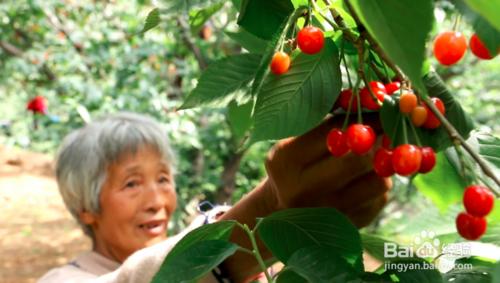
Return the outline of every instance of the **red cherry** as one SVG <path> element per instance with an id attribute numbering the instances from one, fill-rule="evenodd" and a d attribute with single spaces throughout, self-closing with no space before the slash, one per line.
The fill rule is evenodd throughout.
<path id="1" fill-rule="evenodd" d="M 434 42 L 434 55 L 439 62 L 443 65 L 448 66 L 452 65 L 458 62 L 464 55 L 466 51 L 467 47 L 467 42 L 465 37 L 462 33 L 458 32 L 451 31 L 447 31 L 439 34 L 436 38 Z"/>
<path id="2" fill-rule="evenodd" d="M 47 112 L 48 104 L 46 98 L 45 98 L 42 96 L 36 96 L 28 102 L 26 108 L 34 113 L 46 114 Z"/>
<path id="3" fill-rule="evenodd" d="M 381 107 L 373 98 L 368 88 L 366 87 L 365 87 L 361 89 L 360 93 L 360 97 L 361 105 L 365 108 L 371 110 L 377 110 L 381 108 Z M 373 81 L 369 83 L 369 85 L 373 93 L 376 97 L 378 101 L 383 102 L 384 100 L 384 96 L 386 93 L 386 89 L 384 85 L 382 83 Z"/>
<path id="4" fill-rule="evenodd" d="M 350 89 L 344 89 L 340 94 L 338 100 L 339 106 L 343 108 L 346 112 L 348 109 L 349 103 L 353 94 L 352 90 Z M 353 112 L 357 112 L 357 98 L 355 95 L 352 99 L 351 106 L 351 111 Z"/>
<path id="5" fill-rule="evenodd" d="M 378 81 L 372 81 L 370 82 L 369 83 L 370 87 L 375 91 L 377 89 L 381 90 L 382 92 L 387 93 L 387 90 L 384 84 Z"/>
<path id="6" fill-rule="evenodd" d="M 400 89 L 401 83 L 397 81 L 396 81 L 389 83 L 385 85 L 386 90 L 388 95 L 392 95 L 393 94 Z"/>
<path id="7" fill-rule="evenodd" d="M 441 123 L 431 110 L 424 103 L 424 107 L 425 107 L 427 112 L 427 116 L 426 120 L 422 126 L 423 127 L 429 129 L 434 129 L 438 128 L 441 124 Z M 445 108 L 444 104 L 439 98 L 435 97 L 434 96 L 431 100 L 435 106 L 436 106 L 440 113 L 444 115 L 445 113 Z"/>
<path id="8" fill-rule="evenodd" d="M 495 198 L 489 189 L 483 186 L 479 185 L 471 185 L 466 188 L 464 193 L 463 202 L 465 208 L 468 213 L 474 216 L 479 217 L 483 217 L 489 214 L 493 208 L 494 204 Z"/>
<path id="9" fill-rule="evenodd" d="M 392 142 L 388 136 L 386 135 L 388 134 L 384 134 L 382 140 L 382 147 L 386 149 L 390 149 L 392 148 L 391 146 Z"/>
<path id="10" fill-rule="evenodd" d="M 476 34 L 473 34 L 469 42 L 469 46 L 473 54 L 480 59 L 489 60 L 495 57 L 496 56 L 492 56 L 487 48 Z"/>
<path id="11" fill-rule="evenodd" d="M 486 219 L 481 217 L 476 217 L 464 212 L 462 212 L 457 216 L 456 221 L 456 227 L 459 234 L 464 238 L 468 240 L 476 240 L 480 238 L 486 231 L 487 225 Z"/>
<path id="12" fill-rule="evenodd" d="M 280 51 L 274 54 L 271 61 L 270 68 L 273 73 L 277 75 L 279 75 L 283 74 L 287 72 L 290 66 L 290 58 L 287 53 Z"/>
<path id="13" fill-rule="evenodd" d="M 324 36 L 322 30 L 316 27 L 312 26 L 307 26 L 302 29 L 298 32 L 297 39 L 298 45 L 302 52 L 309 54 L 315 54 L 319 52 L 323 48 L 324 44 Z"/>
<path id="14" fill-rule="evenodd" d="M 367 88 L 362 88 L 360 91 L 360 95 L 361 105 L 365 108 L 369 110 L 378 110 L 382 107 L 375 101 Z M 376 97 L 378 101 L 383 102 L 385 94 L 381 91 L 379 90 L 373 93 Z"/>
<path id="15" fill-rule="evenodd" d="M 347 135 L 339 129 L 337 128 L 333 128 L 329 133 L 327 137 L 327 147 L 331 154 L 336 157 L 340 157 L 346 154 L 349 150 L 349 148 L 347 144 Z"/>
<path id="16" fill-rule="evenodd" d="M 422 159 L 421 164 L 419 169 L 419 173 L 427 173 L 431 171 L 434 167 L 436 163 L 436 158 L 434 150 L 430 147 L 422 147 L 421 150 L 422 155 Z"/>
<path id="17" fill-rule="evenodd" d="M 383 148 L 379 148 L 375 154 L 373 162 L 374 171 L 381 177 L 387 177 L 391 176 L 395 173 L 393 168 L 392 161 L 392 155 L 393 155 L 392 151 Z"/>
<path id="18" fill-rule="evenodd" d="M 376 136 L 373 130 L 370 126 L 361 124 L 353 124 L 348 127 L 346 132 L 347 136 L 347 143 L 350 149 L 356 154 L 361 155 L 367 153 L 373 146 L 376 140 Z"/>
<path id="19" fill-rule="evenodd" d="M 417 173 L 421 165 L 422 155 L 421 150 L 417 146 L 409 144 L 404 144 L 395 148 L 393 152 L 393 156 L 392 160 L 394 171 L 398 174 L 402 176 L 408 176 Z"/>

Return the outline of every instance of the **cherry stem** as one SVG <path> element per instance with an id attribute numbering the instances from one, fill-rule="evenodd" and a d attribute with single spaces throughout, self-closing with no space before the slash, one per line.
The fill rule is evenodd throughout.
<path id="1" fill-rule="evenodd" d="M 257 261 L 260 267 L 265 275 L 268 282 L 269 283 L 273 282 L 273 280 L 271 276 L 268 271 L 264 261 L 259 251 L 256 241 L 255 232 L 257 229 L 262 219 L 259 219 L 254 229 L 252 230 L 247 226 L 249 225 L 243 224 L 243 225 L 237 222 L 237 225 L 246 232 L 251 242 L 252 248 L 251 253 L 253 254 Z"/>
<path id="2" fill-rule="evenodd" d="M 422 100 L 428 107 L 436 117 L 441 123 L 448 133 L 453 143 L 459 143 L 476 162 L 482 170 L 486 176 L 487 176 L 495 182 L 497 186 L 500 186 L 500 181 L 498 178 L 486 162 L 464 139 L 453 126 L 444 116 L 437 108 L 428 96 L 421 96 Z"/>
<path id="3" fill-rule="evenodd" d="M 406 123 L 405 117 L 402 117 L 402 125 L 403 131 L 404 143 L 407 144 L 409 143 L 408 138 L 407 128 Z"/>
<path id="4" fill-rule="evenodd" d="M 356 97 L 357 107 L 357 122 L 360 124 L 362 124 L 363 119 L 362 118 L 362 114 L 360 98 L 359 93 L 359 86 L 361 81 L 359 77 L 358 78 L 355 87 L 353 91 L 353 95 L 354 93 Z M 351 100 L 352 102 L 352 99 Z"/>
<path id="5" fill-rule="evenodd" d="M 417 145 L 421 147 L 422 145 L 421 141 L 415 127 L 407 115 L 406 117 L 405 115 L 404 119 L 407 120 L 410 125 L 410 127 L 412 130 L 412 132 L 415 137 L 415 139 L 417 143 Z"/>
<path id="6" fill-rule="evenodd" d="M 312 23 L 312 12 L 313 2 L 314 1 L 310 0 L 308 2 L 309 6 L 308 4 L 308 15 L 309 25 L 313 24 Z"/>
<path id="7" fill-rule="evenodd" d="M 489 166 L 461 136 L 458 132 L 437 109 L 427 96 L 423 101 L 425 103 L 441 122 L 450 137 L 454 142 L 458 141 L 467 152 L 474 159 L 485 174 L 487 176 L 494 181 L 496 185 L 500 187 L 500 181 Z M 366 31 L 366 29 L 361 32 L 360 37 L 364 36 L 369 43 L 372 49 L 396 74 L 399 79 L 404 83 L 407 79 L 403 72 L 399 68 L 386 54 L 374 39 L 372 35 Z M 347 27 L 344 20 L 338 11 L 331 7 L 331 3 L 330 0 L 322 0 L 330 7 L 330 11 L 335 21 L 339 26 L 343 33 L 344 38 L 355 44 L 358 43 L 358 37 L 352 30 Z M 348 0 L 344 1 L 357 25 L 361 27 L 361 22 L 354 10 L 350 2 Z"/>
<path id="8" fill-rule="evenodd" d="M 458 157 L 461 167 L 461 173 L 462 177 L 465 181 L 467 185 L 469 185 L 474 181 L 472 180 L 471 179 L 469 173 L 468 175 L 468 170 L 470 169 L 465 159 L 465 157 L 462 150 L 460 146 L 460 144 L 454 143 L 453 145 Z M 474 176 L 475 176 L 473 173 L 473 169 L 469 172 Z M 476 180 L 475 180 L 476 182 L 478 181 Z"/>
<path id="9" fill-rule="evenodd" d="M 453 31 L 457 32 L 455 31 L 457 31 L 460 24 L 461 18 L 461 14 L 457 14 L 455 18 L 455 20 L 453 26 Z"/>
<path id="10" fill-rule="evenodd" d="M 335 22 L 330 19 L 325 15 L 321 11 L 318 7 L 315 0 L 311 1 L 311 2 L 317 14 L 319 14 L 333 29 L 334 30 L 336 31 L 341 29 Z"/>
<path id="11" fill-rule="evenodd" d="M 401 121 L 400 116 L 401 115 L 399 111 L 396 118 L 396 120 L 395 125 L 392 132 L 391 141 L 391 147 L 393 147 L 395 143 L 395 139 L 392 137 L 395 137 L 400 121 Z"/>

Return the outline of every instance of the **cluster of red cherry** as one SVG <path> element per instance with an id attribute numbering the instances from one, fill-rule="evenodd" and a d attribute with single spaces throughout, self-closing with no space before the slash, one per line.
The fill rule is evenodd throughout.
<path id="1" fill-rule="evenodd" d="M 26 106 L 26 109 L 33 112 L 35 114 L 39 113 L 37 114 L 46 115 L 47 113 L 48 107 L 48 103 L 46 98 L 42 96 L 37 96 L 28 101 L 28 102 Z"/>
<path id="2" fill-rule="evenodd" d="M 469 240 L 477 240 L 486 232 L 487 224 L 485 217 L 492 211 L 495 201 L 495 197 L 487 187 L 480 185 L 471 185 L 466 188 L 463 197 L 463 203 L 465 208 L 465 212 L 461 212 L 456 219 L 456 224 L 457 230 L 462 237 Z"/>
<path id="3" fill-rule="evenodd" d="M 389 177 L 396 173 L 402 176 L 408 176 L 418 173 L 427 173 L 431 171 L 436 163 L 436 158 L 434 150 L 430 147 L 421 147 L 410 144 L 402 144 L 392 150 L 390 140 L 388 136 L 384 135 L 382 147 L 376 151 L 373 163 L 375 172 L 382 177 Z M 345 132 L 337 128 L 332 129 L 327 138 L 327 146 L 332 155 L 336 157 L 340 157 L 350 151 L 360 155 L 367 153 L 375 145 L 376 136 L 373 130 L 370 126 L 361 124 L 351 124 Z M 359 96 L 354 95 L 351 89 L 346 89 L 341 92 L 337 101 L 337 106 L 347 111 L 358 112 L 358 97 L 362 108 L 370 110 L 379 110 L 386 95 L 392 95 L 400 89 L 400 82 L 392 82 L 385 85 L 380 82 L 370 82 L 369 87 L 377 100 L 375 100 L 367 87 L 362 88 L 359 93 Z M 427 106 L 423 105 L 418 105 L 418 98 L 413 92 L 405 90 L 400 96 L 399 101 L 399 111 L 405 115 L 411 115 L 412 122 L 417 128 L 421 126 L 428 129 L 434 129 L 440 126 L 440 122 Z M 432 98 L 433 102 L 441 113 L 445 114 L 445 108 L 443 102 L 438 98 Z"/>
<path id="4" fill-rule="evenodd" d="M 461 60 L 465 54 L 467 49 L 467 41 L 465 35 L 457 31 L 447 31 L 439 34 L 435 39 L 433 48 L 434 56 L 442 65 L 449 66 L 454 64 Z M 495 57 L 499 53 L 492 55 L 489 51 L 479 37 L 474 33 L 469 40 L 469 47 L 474 55 L 479 58 L 485 60 L 489 60 Z"/>
<path id="5" fill-rule="evenodd" d="M 324 45 L 324 35 L 322 30 L 316 27 L 312 26 L 306 26 L 299 31 L 296 38 L 297 44 L 301 51 L 304 53 L 312 55 L 317 53 L 321 51 Z M 273 56 L 270 65 L 270 69 L 274 74 L 279 75 L 286 73 L 290 69 L 291 60 L 288 54 L 282 51 L 277 51 Z"/>
<path id="6" fill-rule="evenodd" d="M 380 109 L 386 95 L 390 96 L 399 91 L 399 109 L 402 114 L 408 116 L 413 126 L 429 129 L 435 129 L 442 125 L 440 121 L 428 107 L 420 101 L 412 91 L 407 89 L 400 90 L 401 84 L 397 81 L 386 84 L 379 82 L 372 81 L 355 95 L 351 89 L 346 89 L 341 92 L 334 108 L 341 108 L 348 112 L 357 112 L 359 106 L 367 110 L 376 111 Z M 384 134 L 381 147 L 375 153 L 373 164 L 375 172 L 382 177 L 387 177 L 397 174 L 403 176 L 410 176 L 417 173 L 427 173 L 433 170 L 436 163 L 436 156 L 434 150 L 430 147 L 405 144 L 392 148 L 390 138 Z M 466 239 L 475 240 L 485 233 L 487 224 L 485 217 L 493 209 L 494 196 L 485 186 L 473 185 L 466 188 L 464 196 L 464 204 L 466 211 L 459 214 L 456 220 L 457 232 Z M 376 141 L 376 134 L 370 126 L 359 123 L 348 125 L 346 131 L 334 127 L 328 134 L 326 143 L 329 150 L 333 156 L 340 157 L 351 151 L 356 154 L 361 155 L 368 153 L 373 147 Z M 460 32 L 445 32 L 437 36 L 434 45 L 434 54 L 440 63 L 447 66 L 457 63 L 463 56 L 467 48 L 465 37 Z M 307 26 L 299 31 L 296 41 L 298 46 L 303 53 L 314 54 L 320 52 L 324 45 L 324 34 L 318 27 Z M 278 51 L 273 55 L 270 65 L 271 72 L 277 75 L 285 74 L 290 68 L 291 60 L 288 54 L 282 51 Z M 481 59 L 489 59 L 493 58 L 475 33 L 471 38 L 469 45 L 473 53 Z M 441 114 L 446 113 L 444 104 L 438 97 L 432 97 L 431 101 Z"/>

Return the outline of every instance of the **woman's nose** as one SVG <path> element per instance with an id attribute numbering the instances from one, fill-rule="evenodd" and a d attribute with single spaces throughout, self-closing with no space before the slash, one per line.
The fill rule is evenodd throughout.
<path id="1" fill-rule="evenodd" d="M 156 182 L 150 182 L 147 186 L 146 191 L 144 194 L 144 199 L 145 205 L 147 210 L 150 210 L 155 212 L 164 207 L 167 199 L 167 192 L 163 187 L 162 189 L 161 185 Z"/>

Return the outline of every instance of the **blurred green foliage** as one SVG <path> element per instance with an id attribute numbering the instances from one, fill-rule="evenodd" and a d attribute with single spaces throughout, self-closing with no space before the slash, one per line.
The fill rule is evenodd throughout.
<path id="1" fill-rule="evenodd" d="M 93 118 L 119 111 L 132 111 L 151 115 L 166 125 L 169 130 L 169 137 L 178 156 L 178 174 L 176 180 L 178 189 L 180 210 L 173 223 L 176 230 L 183 227 L 186 213 L 193 213 L 198 199 L 214 200 L 216 189 L 221 185 L 220 177 L 227 159 L 239 149 L 240 142 L 234 139 L 227 123 L 225 110 L 204 109 L 176 111 L 185 96 L 195 85 L 200 72 L 200 65 L 186 38 L 201 52 L 202 60 L 208 62 L 233 53 L 239 53 L 242 48 L 230 43 L 225 32 L 229 14 L 236 14 L 230 2 L 224 5 L 218 15 L 207 22 L 192 22 L 200 27 L 183 30 L 178 21 L 187 14 L 180 13 L 163 21 L 160 27 L 145 34 L 140 34 L 146 16 L 153 8 L 151 1 L 67 1 L 1 1 L 0 11 L 0 144 L 7 146 L 13 146 L 54 154 L 63 137 L 72 130 L 83 126 L 88 117 Z M 264 174 L 263 160 L 270 144 L 264 143 L 251 148 L 244 156 L 235 180 L 237 188 L 233 198 L 238 198 L 255 186 Z M 34 116 L 26 110 L 26 102 L 37 95 L 42 95 L 49 100 L 49 114 L 45 116 Z"/>
<path id="2" fill-rule="evenodd" d="M 235 138 L 227 122 L 225 109 L 201 109 L 176 111 L 185 97 L 195 87 L 203 66 L 217 59 L 242 52 L 242 48 L 231 41 L 229 36 L 234 35 L 238 1 L 198 1 L 189 12 L 181 1 L 162 1 L 172 11 L 161 19 L 161 25 L 141 35 L 146 17 L 157 2 L 141 0 L 87 1 L 65 0 L 8 0 L 0 2 L 0 144 L 54 154 L 63 137 L 72 130 L 81 127 L 88 116 L 92 118 L 119 111 L 132 111 L 151 115 L 167 126 L 171 140 L 179 158 L 177 179 L 180 211 L 175 218 L 173 229 L 183 228 L 185 215 L 192 213 L 198 199 L 214 200 L 216 191 L 221 185 L 221 177 L 225 163 L 239 148 L 241 141 Z M 500 62 L 497 58 L 490 61 L 478 61 L 469 51 L 460 63 L 450 68 L 439 67 L 432 58 L 431 63 L 444 78 L 465 109 L 484 130 L 498 135 L 500 131 L 498 108 L 500 104 Z M 234 201 L 253 188 L 265 173 L 263 162 L 270 144 L 265 142 L 252 146 L 244 155 L 236 177 L 236 190 L 231 197 Z M 41 94 L 49 100 L 49 115 L 35 117 L 25 110 L 27 100 Z M 440 29 L 452 28 L 454 18 L 445 6 L 435 11 Z M 395 191 L 406 195 L 402 182 L 397 182 Z M 473 30 L 463 22 L 461 28 L 469 37 Z M 394 199 L 406 202 L 406 198 L 399 196 Z M 436 26 L 432 34 L 440 32 Z"/>

